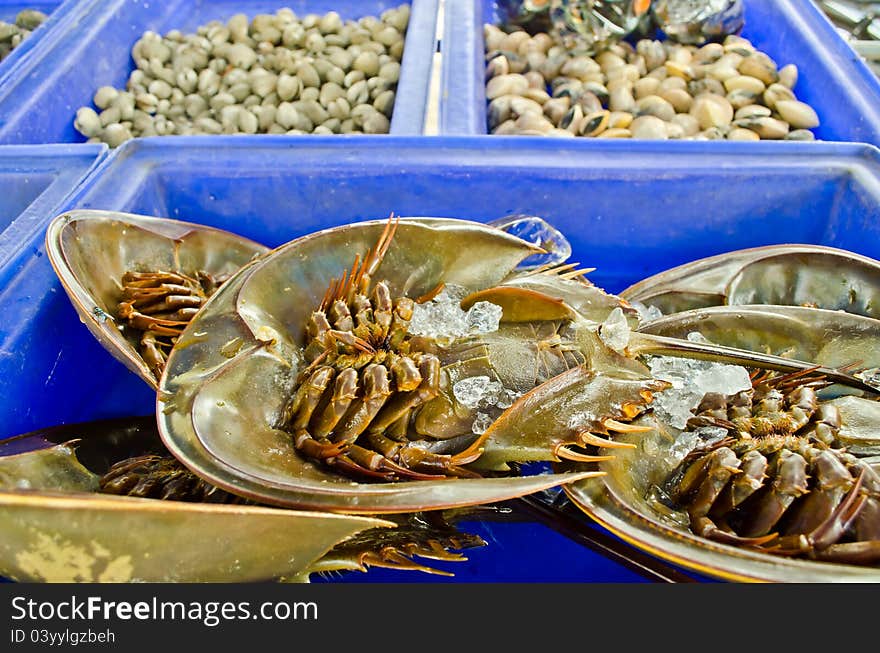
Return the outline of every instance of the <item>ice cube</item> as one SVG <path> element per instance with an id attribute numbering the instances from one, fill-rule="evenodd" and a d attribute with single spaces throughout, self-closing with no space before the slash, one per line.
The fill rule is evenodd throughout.
<path id="1" fill-rule="evenodd" d="M 494 404 L 499 408 L 504 409 L 511 407 L 516 400 L 522 395 L 522 393 L 514 390 L 508 389 L 502 387 L 502 389 L 495 398 Z"/>
<path id="2" fill-rule="evenodd" d="M 499 306 L 486 301 L 480 301 L 475 303 L 467 312 L 465 318 L 468 334 L 497 332 L 502 315 L 502 308 Z"/>
<path id="3" fill-rule="evenodd" d="M 639 325 L 642 325 L 653 320 L 663 317 L 663 314 L 659 308 L 653 305 L 647 306 L 643 303 L 638 301 L 631 301 L 630 303 L 633 308 L 637 311 L 639 320 Z"/>
<path id="4" fill-rule="evenodd" d="M 704 426 L 696 429 L 692 432 L 706 444 L 712 444 L 728 437 L 728 430 L 725 428 L 717 426 Z"/>
<path id="5" fill-rule="evenodd" d="M 671 468 L 677 467 L 685 457 L 689 453 L 697 446 L 702 443 L 701 438 L 694 432 L 683 431 L 676 439 L 668 451 L 665 457 L 665 463 Z"/>
<path id="6" fill-rule="evenodd" d="M 470 408 L 487 407 L 495 405 L 499 397 L 505 390 L 499 381 L 493 381 L 487 376 L 476 376 L 462 379 L 453 384 L 453 394 L 457 401 L 463 405 Z"/>
<path id="7" fill-rule="evenodd" d="M 628 344 L 630 336 L 630 328 L 625 316 L 621 308 L 617 306 L 609 315 L 601 326 L 599 332 L 600 337 L 605 344 L 610 348 L 619 352 L 623 352 Z"/>
<path id="8" fill-rule="evenodd" d="M 490 427 L 493 422 L 492 416 L 482 412 L 478 412 L 472 426 L 472 432 L 477 435 L 482 435 Z"/>
<path id="9" fill-rule="evenodd" d="M 542 248 L 545 253 L 533 255 L 522 261 L 518 267 L 523 270 L 532 269 L 547 265 L 563 263 L 570 258 L 572 250 L 571 246 L 564 235 L 540 217 L 518 214 L 496 220 L 490 223 L 493 226 Z"/>

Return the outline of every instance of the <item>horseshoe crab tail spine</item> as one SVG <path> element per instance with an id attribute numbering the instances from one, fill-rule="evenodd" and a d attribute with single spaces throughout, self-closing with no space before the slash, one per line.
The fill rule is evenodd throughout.
<path id="1" fill-rule="evenodd" d="M 788 373 L 803 371 L 808 371 L 824 376 L 830 381 L 848 386 L 875 395 L 880 394 L 880 390 L 866 383 L 860 379 L 843 371 L 795 359 L 790 359 L 758 352 L 719 345 L 696 342 L 641 333 L 632 333 L 628 347 L 630 352 L 640 354 L 677 356 L 779 371 Z"/>

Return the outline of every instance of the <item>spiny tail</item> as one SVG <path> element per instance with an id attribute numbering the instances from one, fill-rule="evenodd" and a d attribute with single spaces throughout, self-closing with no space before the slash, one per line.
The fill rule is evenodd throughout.
<path id="1" fill-rule="evenodd" d="M 630 337 L 629 350 L 633 353 L 642 354 L 675 356 L 772 370 L 789 373 L 800 372 L 807 372 L 823 376 L 830 381 L 858 389 L 875 395 L 880 394 L 879 389 L 850 374 L 839 369 L 818 366 L 814 363 L 741 349 L 708 343 L 702 343 L 635 332 Z"/>

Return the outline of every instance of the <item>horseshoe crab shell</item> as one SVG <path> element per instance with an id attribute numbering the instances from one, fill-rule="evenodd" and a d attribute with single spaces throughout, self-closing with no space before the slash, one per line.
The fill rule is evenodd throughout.
<path id="1" fill-rule="evenodd" d="M 157 414 L 161 436 L 167 448 L 196 474 L 233 493 L 268 503 L 290 507 L 368 514 L 438 509 L 494 502 L 524 495 L 583 477 L 577 474 L 360 484 L 310 462 L 296 452 L 289 434 L 279 429 L 281 412 L 299 371 L 305 366 L 302 351 L 307 318 L 320 304 L 330 280 L 349 268 L 356 255 L 363 256 L 378 240 L 388 221 L 370 221 L 322 231 L 288 243 L 235 275 L 212 296 L 179 339 L 170 356 L 159 386 Z M 441 218 L 409 218 L 400 220 L 393 243 L 373 277 L 385 280 L 392 292 L 418 298 L 437 288 L 440 283 L 453 284 L 475 291 L 498 284 L 522 260 L 535 253 L 535 248 L 522 240 L 480 223 Z"/>
<path id="2" fill-rule="evenodd" d="M 624 299 L 655 306 L 665 314 L 716 305 L 767 304 L 812 306 L 832 310 L 840 310 L 875 318 L 880 317 L 880 262 L 845 250 L 815 245 L 791 244 L 744 249 L 698 260 L 659 273 L 627 288 L 620 294 Z"/>
<path id="3" fill-rule="evenodd" d="M 48 257 L 82 321 L 111 354 L 155 389 L 158 385 L 158 380 L 137 349 L 134 342 L 119 329 L 114 315 L 121 295 L 121 279 L 126 272 L 148 270 L 190 271 L 199 270 L 215 275 L 229 274 L 268 251 L 266 247 L 242 237 L 214 228 L 181 221 L 108 211 L 88 210 L 74 210 L 55 217 L 47 228 L 46 241 Z"/>
<path id="4" fill-rule="evenodd" d="M 161 450 L 153 419 L 134 419 L 121 428 L 117 419 L 109 426 L 98 424 L 66 426 L 8 439 L 0 445 L 0 576 L 26 582 L 247 582 L 273 580 L 306 581 L 313 570 L 329 564 L 323 558 L 334 546 L 370 528 L 393 529 L 394 522 L 365 517 L 279 509 L 248 505 L 225 505 L 136 498 L 97 493 L 99 475 L 110 460 L 145 450 Z"/>

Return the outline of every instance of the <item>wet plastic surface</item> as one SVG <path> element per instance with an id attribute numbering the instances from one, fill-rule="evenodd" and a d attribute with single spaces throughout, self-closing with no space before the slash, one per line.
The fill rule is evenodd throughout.
<path id="1" fill-rule="evenodd" d="M 50 145 L 46 146 L 13 146 L 0 148 L 0 287 L 14 270 L 14 260 L 21 255 L 20 249 L 34 234 L 42 231 L 63 200 L 67 197 L 106 154 L 108 147 L 101 145 Z M 0 329 L 0 334 L 5 328 L 4 324 Z"/>
<path id="2" fill-rule="evenodd" d="M 695 143 L 675 144 L 532 140 L 516 138 L 290 137 L 252 137 L 154 138 L 128 142 L 108 158 L 64 207 L 119 210 L 199 222 L 233 231 L 273 247 L 314 230 L 387 215 L 456 217 L 484 221 L 518 213 L 542 215 L 572 242 L 574 260 L 597 269 L 589 279 L 612 293 L 661 270 L 694 259 L 744 247 L 793 242 L 828 244 L 880 258 L 880 150 L 869 146 L 845 144 L 720 144 L 710 149 Z M 28 256 L 13 269 L 0 269 L 0 311 L 5 316 L 0 338 L 0 438 L 56 424 L 152 413 L 155 396 L 148 386 L 105 352 L 77 317 L 46 258 L 42 231 L 22 242 Z M 467 554 L 471 561 L 450 566 L 461 580 L 639 581 L 634 573 L 536 524 L 491 524 L 476 530 L 494 544 Z M 424 575 L 376 570 L 370 574 L 330 577 L 363 581 L 434 579 Z"/>
<path id="3" fill-rule="evenodd" d="M 810 0 L 744 0 L 746 7 L 746 23 L 742 35 L 752 41 L 756 48 L 765 52 L 781 66 L 794 62 L 799 68 L 799 80 L 795 88 L 798 99 L 812 105 L 823 122 L 814 132 L 820 140 L 864 142 L 880 145 L 880 82 L 837 32 L 831 23 Z M 446 5 L 443 44 L 444 61 L 440 113 L 440 134 L 486 134 L 485 61 L 483 26 L 486 22 L 497 23 L 498 17 L 494 0 L 449 0 Z"/>
<path id="4" fill-rule="evenodd" d="M 158 2 L 147 0 L 80 0 L 75 23 L 53 33 L 51 38 L 7 76 L 0 87 L 0 144 L 19 143 L 77 143 L 87 140 L 72 127 L 76 110 L 82 106 L 91 106 L 95 90 L 104 85 L 123 88 L 134 66 L 130 53 L 137 39 L 147 30 L 165 33 L 173 29 L 189 32 L 212 20 L 227 20 L 237 13 L 246 13 L 250 19 L 257 13 L 273 12 L 283 7 L 290 7 L 299 15 L 337 11 L 343 19 L 354 19 L 379 13 L 402 4 L 410 4 L 412 8 L 405 44 L 397 96 L 389 130 L 395 134 L 422 134 L 431 64 L 435 41 L 436 0 L 244 0 L 219 0 L 192 2 L 185 0 Z"/>
<path id="5" fill-rule="evenodd" d="M 68 0 L 64 2 L 57 0 L 37 0 L 30 2 L 23 0 L 0 0 L 0 21 L 13 23 L 18 13 L 26 8 L 41 11 L 49 17 L 0 62 L 0 88 L 4 77 L 14 70 L 20 60 L 24 58 L 30 50 L 42 43 L 44 38 L 56 24 L 65 20 L 75 5 L 79 4 L 80 0 Z"/>

